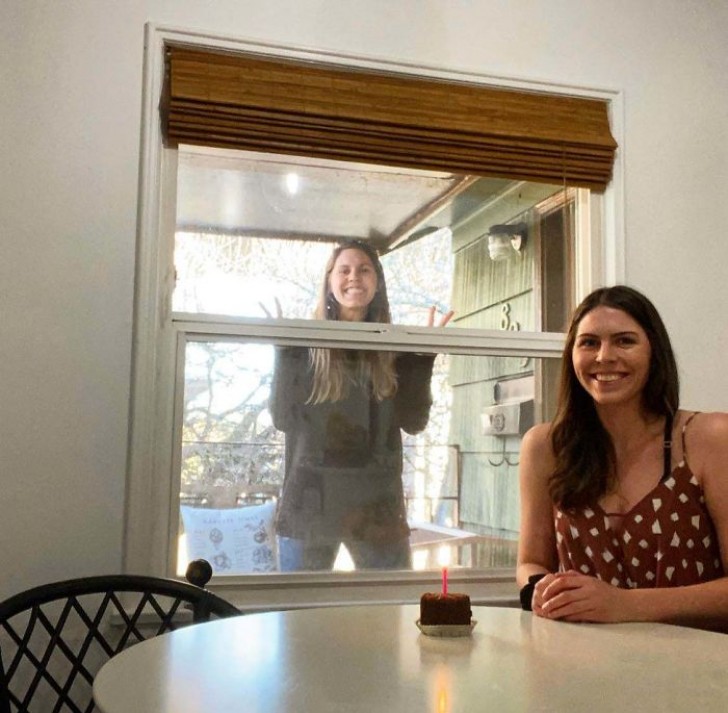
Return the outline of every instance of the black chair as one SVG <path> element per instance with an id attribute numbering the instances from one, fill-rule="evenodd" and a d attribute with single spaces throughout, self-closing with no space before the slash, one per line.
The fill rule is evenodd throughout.
<path id="1" fill-rule="evenodd" d="M 187 625 L 241 614 L 235 606 L 204 588 L 212 574 L 212 567 L 204 560 L 196 560 L 187 568 L 187 582 L 140 575 L 104 575 L 68 580 L 39 586 L 13 596 L 0 604 L 0 713 L 57 713 L 61 712 L 86 713 L 94 710 L 91 688 L 94 677 L 103 663 L 132 644 Z"/>

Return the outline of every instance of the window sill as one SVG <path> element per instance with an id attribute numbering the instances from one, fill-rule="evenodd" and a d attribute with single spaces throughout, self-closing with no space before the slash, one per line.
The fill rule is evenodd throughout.
<path id="1" fill-rule="evenodd" d="M 437 572 L 378 572 L 367 573 L 259 575 L 213 579 L 208 586 L 210 590 L 231 602 L 245 612 L 256 612 L 325 606 L 418 603 L 422 592 L 440 590 L 441 580 Z M 449 590 L 469 594 L 474 605 L 519 607 L 514 570 L 504 570 L 449 572 Z"/>

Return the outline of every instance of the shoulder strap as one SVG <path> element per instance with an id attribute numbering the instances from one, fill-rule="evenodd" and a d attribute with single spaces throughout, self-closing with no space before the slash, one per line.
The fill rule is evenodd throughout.
<path id="1" fill-rule="evenodd" d="M 682 458 L 682 459 L 687 465 L 688 459 L 687 460 L 686 434 L 686 429 L 690 423 L 699 412 L 693 412 L 686 420 L 683 425 L 681 431 Z"/>
<path id="2" fill-rule="evenodd" d="M 671 413 L 666 418 L 664 436 L 663 450 L 664 456 L 664 464 L 662 480 L 666 480 L 670 476 L 671 470 L 671 454 L 672 438 L 673 416 Z"/>

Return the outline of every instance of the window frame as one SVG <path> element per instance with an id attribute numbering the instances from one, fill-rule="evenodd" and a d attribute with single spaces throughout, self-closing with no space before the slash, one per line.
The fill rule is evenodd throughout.
<path id="1" fill-rule="evenodd" d="M 173 201 L 177 151 L 163 147 L 158 104 L 164 80 L 164 52 L 166 44 L 175 43 L 301 59 L 471 83 L 601 99 L 608 102 L 612 134 L 622 147 L 622 96 L 620 92 L 488 76 L 479 73 L 226 38 L 148 23 L 145 29 L 144 81 L 131 390 L 123 562 L 125 570 L 174 577 L 170 556 L 178 517 L 175 489 L 180 484 L 174 470 L 179 434 L 174 418 L 180 407 L 182 354 L 185 340 L 227 334 L 240 335 L 260 341 L 294 344 L 315 341 L 318 346 L 366 344 L 373 330 L 377 333 L 376 346 L 408 351 L 422 350 L 494 355 L 559 356 L 564 334 L 453 329 L 444 333 L 423 328 L 389 324 L 383 332 L 380 325 L 313 325 L 305 320 L 267 320 L 175 313 L 171 312 L 175 207 Z M 426 586 L 438 583 L 432 572 L 311 573 L 215 578 L 210 585 L 247 609 L 261 609 L 367 601 L 415 601 Z M 589 199 L 576 201 L 576 224 L 589 227 L 592 239 L 575 244 L 576 299 L 599 285 L 621 282 L 624 275 L 622 208 L 622 149 L 617 149 L 611 182 L 603 194 L 591 193 Z M 515 595 L 513 570 L 451 573 L 460 590 L 472 593 L 476 602 L 513 603 Z"/>

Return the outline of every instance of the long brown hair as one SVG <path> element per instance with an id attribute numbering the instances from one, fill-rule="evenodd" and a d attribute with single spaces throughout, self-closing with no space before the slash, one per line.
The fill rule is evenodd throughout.
<path id="1" fill-rule="evenodd" d="M 635 289 L 622 285 L 597 289 L 589 294 L 575 310 L 567 336 L 562 358 L 560 388 L 557 410 L 551 429 L 551 439 L 556 465 L 549 481 L 550 494 L 554 503 L 562 509 L 570 509 L 594 503 L 612 488 L 616 475 L 616 456 L 611 438 L 598 417 L 593 400 L 578 381 L 572 362 L 572 354 L 580 322 L 590 311 L 600 306 L 618 309 L 632 317 L 645 331 L 651 347 L 651 354 L 648 378 L 642 393 L 642 406 L 645 414 L 657 416 L 674 416 L 679 406 L 679 378 L 675 357 L 666 328 L 658 312 L 650 300 Z"/>
<path id="2" fill-rule="evenodd" d="M 312 392 L 307 402 L 315 404 L 343 399 L 351 384 L 366 385 L 371 384 L 372 395 L 379 400 L 391 397 L 397 390 L 394 353 L 376 350 L 360 351 L 323 348 L 310 348 L 310 357 L 314 371 Z M 392 323 L 384 272 L 376 250 L 364 241 L 350 240 L 338 245 L 332 252 L 327 262 L 314 315 L 317 319 L 340 320 L 340 306 L 330 287 L 330 276 L 338 257 L 344 250 L 355 249 L 365 254 L 373 265 L 377 279 L 377 288 L 363 321 L 368 322 Z"/>

